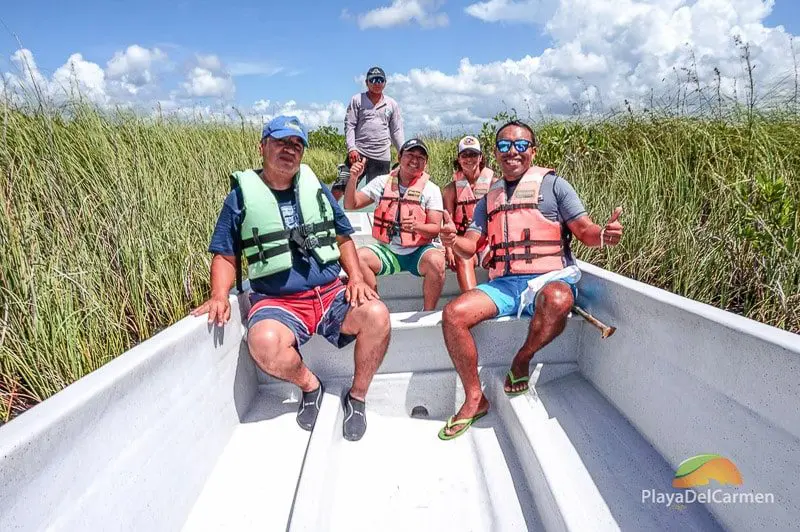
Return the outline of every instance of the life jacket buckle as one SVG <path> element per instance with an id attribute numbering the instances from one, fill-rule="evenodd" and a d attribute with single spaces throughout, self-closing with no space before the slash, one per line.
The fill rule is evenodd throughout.
<path id="1" fill-rule="evenodd" d="M 267 261 L 261 240 L 260 240 L 258 232 L 258 228 L 254 227 L 252 229 L 253 239 L 255 242 L 258 249 L 258 253 L 259 261 L 263 262 Z"/>
<path id="2" fill-rule="evenodd" d="M 311 250 L 315 248 L 319 247 L 319 240 L 315 234 L 311 234 L 306 237 L 304 241 L 304 246 L 306 250 Z"/>
<path id="3" fill-rule="evenodd" d="M 304 233 L 303 226 L 298 226 L 290 230 L 290 237 L 292 241 L 296 244 L 298 249 L 303 256 L 308 256 L 307 249 L 307 241 L 309 238 Z"/>

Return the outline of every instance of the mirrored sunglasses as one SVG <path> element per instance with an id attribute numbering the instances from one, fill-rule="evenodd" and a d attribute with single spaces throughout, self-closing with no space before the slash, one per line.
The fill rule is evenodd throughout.
<path id="1" fill-rule="evenodd" d="M 526 139 L 507 140 L 499 140 L 495 143 L 497 148 L 500 153 L 506 153 L 510 151 L 512 144 L 518 153 L 524 153 L 531 147 L 533 143 Z"/>

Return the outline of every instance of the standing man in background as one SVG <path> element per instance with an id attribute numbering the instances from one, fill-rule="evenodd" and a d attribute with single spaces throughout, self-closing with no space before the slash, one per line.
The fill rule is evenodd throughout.
<path id="1" fill-rule="evenodd" d="M 354 95 L 348 106 L 344 123 L 344 129 L 348 154 L 344 164 L 340 165 L 337 179 L 331 188 L 334 197 L 337 201 L 343 196 L 349 177 L 349 168 L 354 163 L 360 161 L 365 163 L 364 175 L 367 183 L 377 176 L 389 174 L 390 168 L 392 143 L 398 152 L 404 141 L 403 123 L 399 107 L 395 100 L 383 94 L 387 80 L 384 70 L 376 66 L 369 69 L 366 75 L 367 91 Z"/>

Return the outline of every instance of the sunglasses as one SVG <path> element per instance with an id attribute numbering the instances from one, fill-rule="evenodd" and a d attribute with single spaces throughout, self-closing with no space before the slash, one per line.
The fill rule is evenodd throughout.
<path id="1" fill-rule="evenodd" d="M 382 84 L 386 82 L 385 78 L 381 77 L 375 77 L 368 79 L 369 84 L 370 83 L 377 84 Z"/>
<path id="2" fill-rule="evenodd" d="M 507 140 L 499 140 L 495 143 L 497 148 L 500 153 L 508 153 L 513 145 L 515 149 L 518 153 L 523 153 L 532 147 L 533 143 L 526 139 Z"/>

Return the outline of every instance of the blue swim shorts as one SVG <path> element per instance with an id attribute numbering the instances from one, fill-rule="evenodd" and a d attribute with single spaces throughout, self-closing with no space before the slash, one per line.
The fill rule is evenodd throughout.
<path id="1" fill-rule="evenodd" d="M 520 301 L 520 296 L 527 288 L 528 281 L 537 277 L 542 274 L 533 274 L 531 275 L 510 275 L 497 278 L 486 283 L 479 284 L 476 289 L 480 290 L 489 296 L 496 305 L 498 312 L 496 317 L 512 316 L 516 317 Z M 523 310 L 523 314 L 533 315 L 535 305 L 535 301 L 526 306 Z M 575 285 L 567 283 L 571 287 L 574 297 L 577 298 L 577 289 Z"/>

